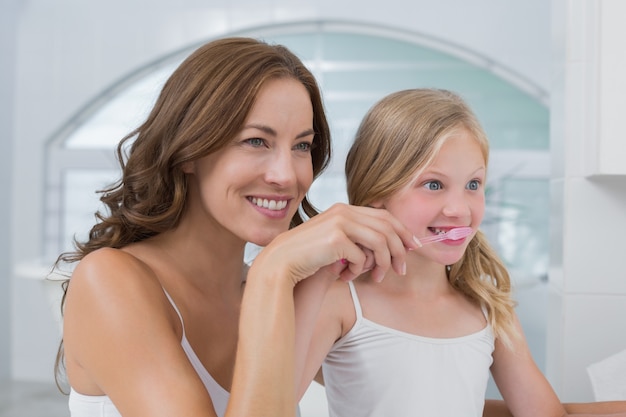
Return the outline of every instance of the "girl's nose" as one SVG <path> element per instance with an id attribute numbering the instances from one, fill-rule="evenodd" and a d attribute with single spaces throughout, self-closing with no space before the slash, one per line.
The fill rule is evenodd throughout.
<path id="1" fill-rule="evenodd" d="M 459 217 L 470 216 L 471 212 L 469 202 L 465 196 L 463 192 L 451 192 L 446 200 L 445 205 L 443 209 L 443 214 L 448 217 Z"/>

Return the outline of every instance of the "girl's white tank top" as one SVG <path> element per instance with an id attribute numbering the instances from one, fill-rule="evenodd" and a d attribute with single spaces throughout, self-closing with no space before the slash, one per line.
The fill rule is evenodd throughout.
<path id="1" fill-rule="evenodd" d="M 330 417 L 426 416 L 431 417 L 478 417 L 482 416 L 494 345 L 494 336 L 490 325 L 475 333 L 460 337 L 448 338 L 432 338 L 407 333 L 375 323 L 364 317 L 354 284 L 349 282 L 350 290 L 356 313 L 356 320 L 352 329 L 334 344 L 323 364 L 323 373 L 328 401 Z"/>

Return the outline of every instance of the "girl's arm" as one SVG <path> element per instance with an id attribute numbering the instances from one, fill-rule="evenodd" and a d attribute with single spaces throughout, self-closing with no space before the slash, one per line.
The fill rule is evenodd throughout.
<path id="1" fill-rule="evenodd" d="M 523 333 L 519 320 L 515 317 L 515 329 L 519 335 L 511 337 L 512 347 L 507 347 L 499 340 L 495 341 L 494 360 L 491 372 L 503 398 L 512 414 L 517 417 L 531 417 L 535 416 L 552 417 L 560 417 L 566 415 L 566 411 L 549 383 L 534 362 Z"/>
<path id="2" fill-rule="evenodd" d="M 494 401 L 486 401 L 484 416 L 493 417 L 499 416 L 532 417 L 536 416 L 557 417 L 572 415 L 582 416 L 607 415 L 626 417 L 626 408 L 620 409 L 621 402 L 595 403 L 561 404 L 555 392 L 545 377 L 536 365 L 525 340 L 519 321 L 516 317 L 516 328 L 519 333 L 520 337 L 513 340 L 513 349 L 506 347 L 500 341 L 496 340 L 496 347 L 493 355 L 494 361 L 491 369 L 494 379 L 506 403 Z"/>

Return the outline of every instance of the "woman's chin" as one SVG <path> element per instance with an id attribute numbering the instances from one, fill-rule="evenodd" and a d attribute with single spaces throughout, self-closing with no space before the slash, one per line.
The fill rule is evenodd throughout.
<path id="1" fill-rule="evenodd" d="M 247 239 L 248 242 L 261 247 L 267 246 L 275 238 L 281 233 L 279 232 L 271 233 L 268 231 L 264 231 L 266 232 L 258 235 L 249 236 Z"/>

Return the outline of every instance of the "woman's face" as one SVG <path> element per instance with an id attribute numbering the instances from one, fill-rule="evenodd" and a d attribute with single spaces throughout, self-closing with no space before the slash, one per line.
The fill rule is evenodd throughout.
<path id="1" fill-rule="evenodd" d="M 242 129 L 232 142 L 222 150 L 194 162 L 191 173 L 199 190 L 202 206 L 219 227 L 223 227 L 243 240 L 264 246 L 280 233 L 288 229 L 290 221 L 313 181 L 311 149 L 314 136 L 313 125 L 313 110 L 309 94 L 299 81 L 288 78 L 268 80 L 260 91 Z M 194 186 L 194 181 L 190 178 L 190 184 Z"/>
<path id="2" fill-rule="evenodd" d="M 429 244 L 413 252 L 417 256 L 421 256 L 443 265 L 451 265 L 459 260 L 483 219 L 485 204 L 484 184 L 486 173 L 485 161 L 477 140 L 464 129 L 459 129 L 445 141 L 433 162 L 406 187 L 396 193 L 385 202 L 385 207 L 401 221 L 418 237 L 424 237 L 447 231 L 455 227 L 470 226 L 475 230 L 468 238 L 455 241 L 447 240 Z"/>

